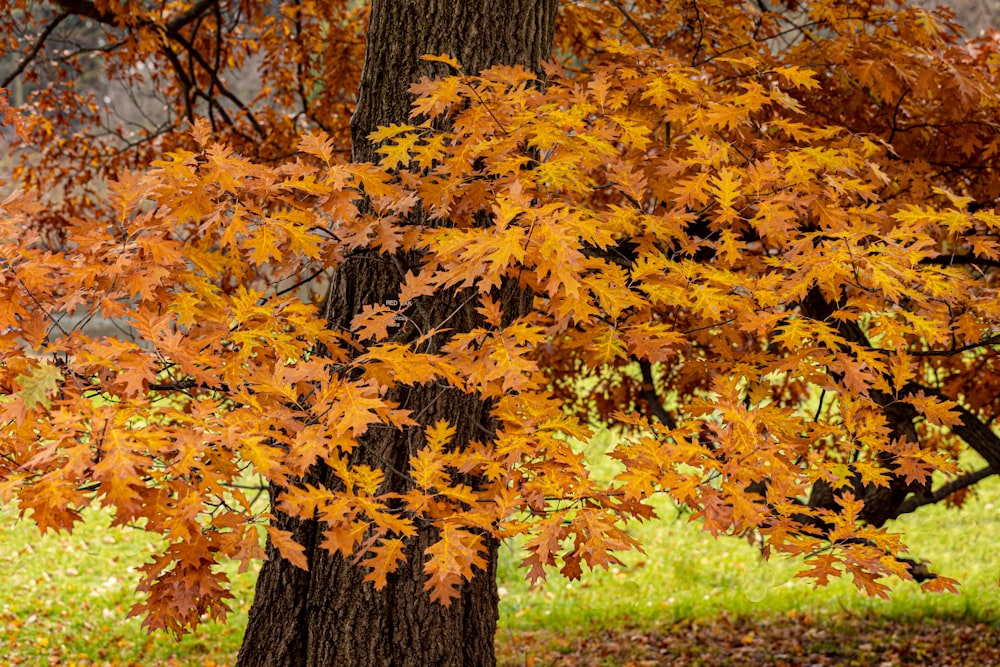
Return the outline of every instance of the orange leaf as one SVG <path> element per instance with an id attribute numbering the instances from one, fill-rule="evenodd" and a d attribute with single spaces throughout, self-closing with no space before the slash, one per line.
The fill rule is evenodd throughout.
<path id="1" fill-rule="evenodd" d="M 460 71 L 461 67 L 456 59 L 452 56 L 446 54 L 436 55 L 428 54 L 420 57 L 421 60 L 432 62 L 439 62 L 445 64 L 454 69 Z"/>
<path id="2" fill-rule="evenodd" d="M 387 575 L 393 572 L 406 560 L 404 552 L 404 541 L 394 538 L 382 539 L 377 545 L 370 548 L 368 557 L 361 564 L 372 569 L 363 579 L 372 582 L 376 589 L 382 589 L 387 583 Z"/>
<path id="3" fill-rule="evenodd" d="M 283 530 L 271 525 L 265 526 L 272 545 L 277 548 L 281 556 L 289 561 L 297 567 L 304 570 L 308 570 L 308 560 L 306 556 L 304 547 L 294 540 L 291 532 Z"/>

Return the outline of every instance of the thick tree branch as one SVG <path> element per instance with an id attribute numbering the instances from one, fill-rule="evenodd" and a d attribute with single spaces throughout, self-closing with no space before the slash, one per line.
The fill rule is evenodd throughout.
<path id="1" fill-rule="evenodd" d="M 940 255 L 936 257 L 926 258 L 919 261 L 919 264 L 944 266 L 965 265 L 970 265 L 994 268 L 1000 267 L 1000 260 L 982 257 L 972 254 L 965 254 L 961 255 Z"/>
<path id="2" fill-rule="evenodd" d="M 218 0 L 199 0 L 188 9 L 176 15 L 165 24 L 166 30 L 179 30 L 200 17 L 211 7 L 218 4 Z"/>
<path id="3" fill-rule="evenodd" d="M 678 426 L 673 418 L 665 409 L 655 387 L 655 380 L 652 371 L 652 364 L 647 360 L 638 360 L 643 380 L 641 395 L 648 405 L 653 415 L 664 425 L 668 428 L 674 429 Z"/>
<path id="4" fill-rule="evenodd" d="M 892 475 L 888 487 L 869 485 L 856 489 L 866 503 L 860 518 L 875 526 L 881 526 L 890 518 L 909 493 L 916 490 L 900 478 Z M 918 443 L 914 420 L 918 416 L 915 408 L 891 395 L 871 388 L 868 395 L 880 408 L 891 430 L 891 437 Z M 835 306 L 824 297 L 817 287 L 813 287 L 800 304 L 803 314 L 815 320 L 828 320 L 835 310 Z M 848 342 L 868 348 L 872 347 L 864 332 L 855 321 L 837 321 L 838 331 Z M 817 482 L 812 491 L 809 504 L 815 506 L 828 506 L 835 503 L 833 491 L 828 484 Z M 890 472 L 894 467 L 891 455 L 879 455 L 880 463 Z M 849 348 L 842 346 L 840 352 L 849 354 Z"/>
<path id="5" fill-rule="evenodd" d="M 955 409 L 961 416 L 961 423 L 951 427 L 952 432 L 957 435 L 982 457 L 995 470 L 1000 470 L 1000 438 L 975 414 L 960 404 Z M 927 395 L 944 400 L 953 400 L 937 389 L 932 388 L 912 383 L 903 388 L 906 394 L 916 393 L 922 391 Z"/>
<path id="6" fill-rule="evenodd" d="M 55 0 L 57 5 L 63 8 L 66 12 L 94 20 L 103 24 L 116 27 L 122 27 L 123 21 L 120 15 L 100 9 L 90 0 Z M 199 17 L 218 0 L 199 0 L 186 10 L 178 14 L 161 26 L 168 31 L 181 29 Z M 153 21 L 143 20 L 140 24 L 154 25 Z"/>
<path id="7" fill-rule="evenodd" d="M 1000 470 L 1000 438 L 971 411 L 959 404 L 955 408 L 961 417 L 961 423 L 951 427 L 951 431 L 965 442 L 968 446 L 981 455 L 993 470 Z M 887 419 L 894 428 L 902 428 L 913 429 L 912 420 L 917 414 L 897 398 L 876 390 L 871 390 L 869 394 L 874 401 L 883 408 Z M 815 319 L 825 320 L 834 312 L 834 306 L 828 302 L 817 289 L 813 288 L 802 303 L 803 313 Z M 849 341 L 873 349 L 864 333 L 856 322 L 840 321 L 837 326 L 841 334 Z M 954 400 L 939 390 L 916 383 L 908 383 L 900 393 L 903 397 L 921 392 L 928 396 L 950 401 Z"/>
<path id="8" fill-rule="evenodd" d="M 910 496 L 899 506 L 890 518 L 894 519 L 904 514 L 912 512 L 922 506 L 939 502 L 959 491 L 975 484 L 995 474 L 996 470 L 992 467 L 986 467 L 962 476 L 942 486 L 928 494 Z"/>
<path id="9" fill-rule="evenodd" d="M 56 4 L 61 7 L 67 12 L 105 24 L 117 27 L 121 27 L 120 17 L 113 13 L 99 9 L 94 3 L 87 0 L 56 0 Z"/>

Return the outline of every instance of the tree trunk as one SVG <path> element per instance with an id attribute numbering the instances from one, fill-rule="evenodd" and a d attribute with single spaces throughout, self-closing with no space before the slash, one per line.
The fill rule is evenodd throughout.
<path id="1" fill-rule="evenodd" d="M 379 592 L 362 580 L 366 571 L 319 547 L 321 527 L 316 522 L 293 519 L 276 512 L 278 527 L 291 531 L 307 551 L 309 572 L 293 567 L 268 544 L 268 558 L 261 571 L 237 667 L 430 667 L 471 667 L 495 665 L 493 642 L 497 619 L 496 544 L 491 544 L 487 568 L 462 587 L 461 596 L 447 608 L 431 601 L 424 590 L 423 553 L 436 538 L 433 528 L 421 528 L 407 548 L 407 561 Z M 439 65 L 418 60 L 426 53 L 456 56 L 466 72 L 475 73 L 495 64 L 518 64 L 537 70 L 552 46 L 557 0 L 375 0 L 372 6 L 364 68 L 352 128 L 354 161 L 371 161 L 376 157 L 367 135 L 379 126 L 407 121 L 411 100 L 407 87 L 422 76 L 447 73 Z M 333 275 L 327 306 L 332 326 L 345 326 L 363 306 L 396 297 L 400 280 L 395 263 L 383 255 L 374 253 L 355 256 Z M 393 397 L 427 424 L 446 418 L 457 430 L 454 442 L 460 444 L 493 429 L 488 405 L 474 397 L 436 387 L 418 385 Z M 392 470 L 405 470 L 411 453 L 420 446 L 419 433 L 376 429 L 352 453 L 353 462 L 387 470 L 382 491 L 406 492 L 406 480 Z M 438 322 L 459 311 L 448 320 L 451 331 L 467 331 L 478 324 L 477 316 L 453 292 L 436 296 L 423 311 Z M 334 485 L 336 481 L 328 469 L 318 465 L 306 483 Z M 522 310 L 527 299 L 512 298 L 512 309 Z"/>

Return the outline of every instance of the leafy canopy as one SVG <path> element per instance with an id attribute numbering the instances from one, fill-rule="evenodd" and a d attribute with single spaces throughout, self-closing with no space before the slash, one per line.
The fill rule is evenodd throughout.
<path id="1" fill-rule="evenodd" d="M 0 495 L 45 530 L 71 530 L 85 504 L 105 506 L 118 522 L 163 535 L 163 548 L 141 567 L 147 624 L 179 631 L 226 612 L 226 579 L 219 562 L 261 558 L 260 526 L 286 559 L 307 568 L 305 552 L 243 488 L 254 478 L 271 485 L 278 511 L 322 522 L 322 547 L 353 559 L 377 588 L 403 560 L 406 539 L 427 524 L 440 536 L 426 554 L 427 591 L 445 605 L 487 557 L 486 537 L 526 536 L 527 576 L 539 579 L 551 566 L 570 577 L 618 562 L 616 552 L 638 547 L 623 522 L 655 515 L 647 500 L 662 492 L 688 507 L 712 534 L 757 534 L 765 552 L 805 556 L 803 575 L 821 584 L 844 573 L 869 595 L 887 595 L 886 577 L 915 578 L 900 537 L 883 522 L 928 502 L 957 498 L 1000 465 L 1000 441 L 988 426 L 1000 408 L 999 238 L 1000 58 L 994 36 L 963 42 L 946 14 L 878 3 L 825 0 L 766 5 L 725 0 L 641 2 L 566 2 L 545 82 L 514 66 L 467 73 L 446 53 L 426 59 L 438 76 L 415 84 L 411 123 L 376 130 L 378 164 L 348 161 L 348 119 L 361 62 L 365 8 L 349 2 L 306 2 L 267 11 L 267 3 L 175 3 L 168 14 L 137 3 L 3 3 L 40 36 L 36 53 L 0 46 L 36 86 L 18 109 L 0 101 L 0 114 L 12 125 L 16 190 L 0 202 L 0 387 Z M 154 126 L 118 122 L 80 84 L 88 50 L 43 62 L 45 28 L 72 19 L 102 30 L 102 70 L 121 85 L 153 90 L 170 104 Z M 398 300 L 366 305 L 345 327 L 328 327 L 320 279 L 365 253 L 389 256 L 398 268 Z M 418 408 L 393 402 L 391 388 L 428 384 L 452 387 L 490 401 L 492 423 L 479 442 L 457 443 L 452 423 L 422 424 Z M 571 439 L 587 439 L 595 422 L 617 424 L 618 476 L 595 480 Z M 352 464 L 352 453 L 376 429 L 391 429 L 411 445 L 405 470 Z M 457 331 L 425 305 L 446 292 L 476 306 L 481 326 Z M 255 62 L 261 66 L 259 90 L 242 100 L 220 74 Z M 332 468 L 338 484 L 324 489 L 295 483 L 317 462 Z M 971 446 L 992 468 L 965 474 L 955 462 Z M 388 475 L 405 475 L 408 492 L 384 492 Z M 928 590 L 952 589 L 956 582 L 940 576 L 923 582 Z M 512 318 L 510 302 L 530 296 L 528 314 Z M 120 336 L 94 333 L 97 320 L 117 326 Z"/>

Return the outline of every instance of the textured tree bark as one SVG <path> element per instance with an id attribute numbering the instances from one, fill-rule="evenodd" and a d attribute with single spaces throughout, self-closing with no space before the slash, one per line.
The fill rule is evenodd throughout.
<path id="1" fill-rule="evenodd" d="M 495 665 L 493 642 L 496 628 L 498 596 L 495 583 L 497 544 L 491 544 L 489 565 L 462 588 L 461 596 L 446 608 L 430 601 L 424 590 L 423 552 L 436 539 L 433 528 L 422 528 L 408 546 L 407 561 L 380 592 L 363 581 L 365 571 L 319 547 L 321 526 L 278 514 L 278 526 L 291 532 L 306 549 L 311 569 L 302 571 L 281 558 L 269 544 L 236 667 L 471 667 Z M 466 72 L 475 73 L 495 64 L 519 64 L 536 70 L 551 50 L 558 0 L 374 0 L 372 9 L 357 111 L 352 119 L 353 158 L 358 161 L 374 160 L 374 148 L 365 137 L 378 126 L 407 121 L 411 100 L 407 86 L 424 75 L 447 74 L 439 65 L 418 60 L 421 55 L 446 53 L 457 58 Z M 396 262 L 374 253 L 354 256 L 333 276 L 327 305 L 331 326 L 345 326 L 365 304 L 380 303 L 396 296 L 400 279 Z M 418 386 L 393 396 L 427 424 L 446 418 L 457 430 L 455 441 L 458 445 L 492 430 L 488 405 L 474 397 L 437 387 Z M 352 453 L 353 462 L 387 470 L 383 491 L 406 492 L 406 480 L 392 470 L 406 470 L 409 455 L 420 446 L 420 433 L 380 429 L 367 436 Z M 454 292 L 438 296 L 423 308 L 422 315 L 439 322 L 447 316 L 452 331 L 467 331 L 478 323 L 477 317 Z M 329 470 L 317 465 L 307 483 L 335 484 Z M 509 315 L 518 315 L 527 300 L 507 289 Z"/>

